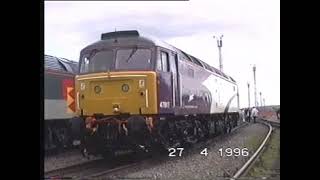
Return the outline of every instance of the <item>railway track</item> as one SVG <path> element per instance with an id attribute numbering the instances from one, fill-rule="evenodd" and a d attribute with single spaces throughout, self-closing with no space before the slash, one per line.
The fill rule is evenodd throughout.
<path id="1" fill-rule="evenodd" d="M 268 123 L 273 127 L 280 128 L 280 122 L 267 120 L 268 119 L 260 119 L 257 121 L 262 122 Z"/>
<path id="2" fill-rule="evenodd" d="M 100 178 L 111 174 L 114 173 L 134 167 L 135 167 L 142 163 L 140 162 L 135 162 L 128 164 L 119 166 L 114 168 L 109 169 L 97 172 L 97 173 L 92 174 L 85 176 L 79 179 L 82 180 L 88 180 Z"/>
<path id="3" fill-rule="evenodd" d="M 109 175 L 109 174 L 118 172 L 132 167 L 135 166 L 135 167 L 148 161 L 152 158 L 149 157 L 137 156 L 134 154 L 125 154 L 108 161 L 109 160 L 101 159 L 92 161 L 67 167 L 46 172 L 45 173 L 45 179 L 72 179 L 87 180 L 96 179 L 100 177 Z"/>
<path id="4" fill-rule="evenodd" d="M 241 176 L 245 174 L 251 169 L 253 165 L 260 156 L 262 153 L 262 151 L 266 145 L 269 140 L 274 127 L 279 128 L 280 128 L 280 122 L 269 121 L 264 119 L 261 119 L 257 121 L 257 122 L 261 123 L 269 127 L 269 130 L 265 138 L 259 147 L 246 163 L 236 172 L 230 180 L 242 179 Z"/>
<path id="5" fill-rule="evenodd" d="M 98 160 L 83 164 L 72 166 L 65 168 L 60 169 L 45 173 L 45 179 L 51 179 L 55 178 L 60 179 L 72 179 L 85 180 L 98 179 L 102 177 L 109 176 L 115 173 L 141 165 L 147 163 L 151 163 L 155 162 L 157 158 L 151 159 L 153 158 L 140 158 L 142 159 L 127 156 L 125 157 L 120 157 L 115 159 L 111 161 L 102 160 Z"/>
<path id="6" fill-rule="evenodd" d="M 45 172 L 45 176 L 46 178 L 53 177 L 68 177 L 73 174 L 83 170 L 91 168 L 97 166 L 106 162 L 105 160 L 101 159 L 97 160 L 96 160 L 84 163 L 74 165 L 66 167 L 53 170 Z"/>

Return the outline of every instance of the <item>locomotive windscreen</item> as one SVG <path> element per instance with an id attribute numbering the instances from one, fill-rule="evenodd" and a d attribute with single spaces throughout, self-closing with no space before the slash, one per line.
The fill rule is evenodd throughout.
<path id="1" fill-rule="evenodd" d="M 122 49 L 96 51 L 88 55 L 84 55 L 81 60 L 80 73 L 84 73 L 103 72 L 115 70 L 151 70 L 152 68 L 151 53 L 151 49 L 141 48 L 120 48 Z"/>

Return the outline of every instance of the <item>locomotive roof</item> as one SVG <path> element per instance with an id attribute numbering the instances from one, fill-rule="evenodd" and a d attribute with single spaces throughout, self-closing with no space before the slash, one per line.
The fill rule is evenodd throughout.
<path id="1" fill-rule="evenodd" d="M 45 61 L 44 65 L 46 69 L 54 70 L 76 74 L 78 69 L 78 62 L 72 61 L 64 58 L 60 58 L 49 55 L 45 55 Z"/>
<path id="2" fill-rule="evenodd" d="M 120 41 L 124 43 L 136 45 L 158 46 L 163 47 L 165 48 L 185 55 L 191 63 L 195 64 L 212 72 L 233 82 L 237 82 L 235 80 L 221 71 L 213 67 L 199 59 L 189 54 L 188 54 L 181 50 L 149 34 L 139 32 L 135 30 L 129 30 L 127 31 L 119 31 L 104 33 L 101 36 L 101 40 L 94 43 L 84 48 L 81 52 L 81 54 L 85 53 L 87 50 L 91 50 L 97 48 L 102 48 L 107 45 L 114 45 L 115 40 Z"/>

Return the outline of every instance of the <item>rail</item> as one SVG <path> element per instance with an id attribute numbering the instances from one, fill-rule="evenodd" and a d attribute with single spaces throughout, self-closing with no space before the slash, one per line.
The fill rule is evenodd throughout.
<path id="1" fill-rule="evenodd" d="M 238 170 L 230 180 L 235 180 L 239 178 L 242 174 L 248 170 L 248 169 L 259 156 L 261 153 L 263 148 L 266 144 L 269 139 L 272 132 L 273 128 L 271 125 L 271 124 L 275 124 L 276 126 L 280 127 L 280 123 L 271 122 L 266 120 L 261 120 L 257 122 L 259 122 L 264 124 L 269 127 L 269 130 L 265 138 L 262 143 L 261 143 L 259 147 L 246 163 Z"/>

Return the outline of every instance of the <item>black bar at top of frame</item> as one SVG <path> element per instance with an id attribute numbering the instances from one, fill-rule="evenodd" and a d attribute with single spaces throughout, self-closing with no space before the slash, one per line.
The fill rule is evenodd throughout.
<path id="1" fill-rule="evenodd" d="M 105 2 L 109 1 L 111 2 L 124 1 L 173 1 L 171 2 L 176 1 L 190 1 L 188 0 L 92 0 L 93 2 L 96 1 L 107 1 Z M 43 0 L 46 1 L 84 1 L 88 2 L 91 0 L 87 1 L 89 0 Z"/>

